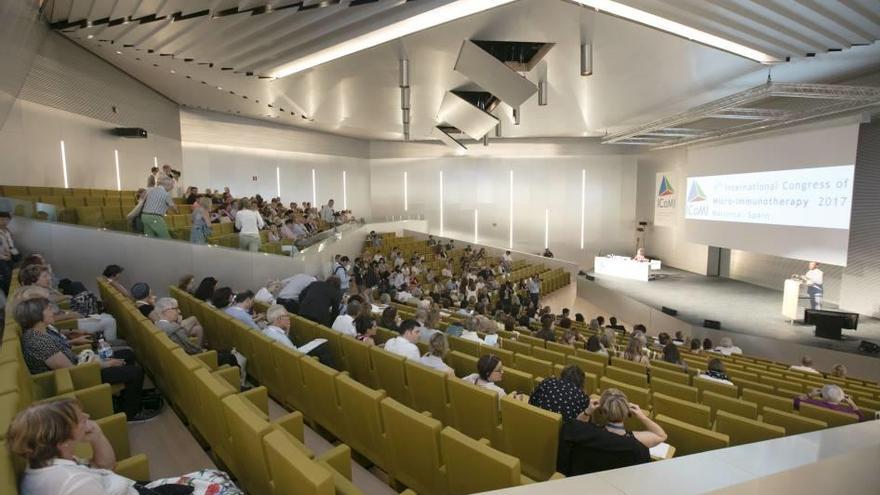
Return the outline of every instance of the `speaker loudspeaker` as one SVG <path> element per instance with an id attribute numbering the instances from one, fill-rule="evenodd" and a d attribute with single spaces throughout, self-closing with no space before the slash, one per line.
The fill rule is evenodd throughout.
<path id="1" fill-rule="evenodd" d="M 721 322 L 719 321 L 714 320 L 710 320 L 706 319 L 708 320 L 704 320 L 703 327 L 707 328 L 716 329 L 721 329 Z"/>
<path id="2" fill-rule="evenodd" d="M 677 314 L 677 310 L 669 307 L 663 306 L 661 310 L 664 313 L 672 316 L 676 316 Z"/>

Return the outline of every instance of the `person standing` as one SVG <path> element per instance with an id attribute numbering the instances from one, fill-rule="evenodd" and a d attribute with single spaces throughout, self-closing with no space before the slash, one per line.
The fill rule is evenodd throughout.
<path id="1" fill-rule="evenodd" d="M 823 283 L 824 273 L 819 267 L 818 262 L 810 261 L 808 267 L 808 271 L 802 276 L 797 277 L 807 285 L 807 293 L 809 297 L 811 309 L 818 310 L 822 310 L 823 294 Z"/>
<path id="2" fill-rule="evenodd" d="M 190 238 L 191 242 L 197 244 L 207 244 L 208 237 L 212 234 L 212 230 L 210 226 L 210 216 L 212 204 L 210 198 L 206 197 L 201 197 L 196 203 L 197 206 L 192 213 L 192 222 Z"/>
<path id="3" fill-rule="evenodd" d="M 239 249 L 256 252 L 261 248 L 260 230 L 265 226 L 265 222 L 262 217 L 256 210 L 256 204 L 248 200 L 242 200 L 242 209 L 235 213 L 235 225 L 239 230 Z"/>
<path id="4" fill-rule="evenodd" d="M 330 199 L 326 205 L 323 205 L 320 211 L 320 216 L 323 221 L 331 225 L 335 224 L 334 210 L 333 209 L 334 204 L 334 200 Z"/>
<path id="5" fill-rule="evenodd" d="M 155 166 L 151 168 L 151 172 L 147 179 L 147 188 L 151 188 L 157 186 L 157 179 L 159 175 L 159 168 Z"/>
<path id="6" fill-rule="evenodd" d="M 11 215 L 7 212 L 0 212 L 0 290 L 2 290 L 3 294 L 7 294 L 10 286 L 13 267 L 15 262 L 19 260 L 21 256 L 18 250 L 15 246 L 11 233 L 8 229 L 8 225 L 11 220 Z"/>
<path id="7" fill-rule="evenodd" d="M 530 300 L 532 305 L 538 307 L 539 302 L 540 290 L 541 285 L 538 279 L 537 275 L 536 275 L 529 278 L 527 282 L 527 288 L 529 295 Z"/>
<path id="8" fill-rule="evenodd" d="M 340 287 L 343 293 L 344 294 L 348 293 L 350 285 L 350 277 L 348 271 L 350 267 L 349 258 L 346 256 L 341 256 L 335 263 L 332 274 L 340 279 Z"/>
<path id="9" fill-rule="evenodd" d="M 173 180 L 165 176 L 157 178 L 157 186 L 148 190 L 144 198 L 144 204 L 140 214 L 144 233 L 148 237 L 154 237 L 168 239 L 171 237 L 164 219 L 165 212 L 169 209 L 176 213 L 178 210 L 171 197 L 170 192 L 173 187 Z"/>

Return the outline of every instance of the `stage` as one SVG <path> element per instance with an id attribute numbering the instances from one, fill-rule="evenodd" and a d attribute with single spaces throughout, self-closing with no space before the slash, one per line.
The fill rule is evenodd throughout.
<path id="1" fill-rule="evenodd" d="M 798 323 L 790 324 L 781 313 L 782 292 L 726 278 L 709 277 L 671 268 L 655 271 L 656 279 L 646 282 L 622 279 L 604 275 L 589 274 L 596 277 L 595 283 L 605 288 L 617 291 L 635 300 L 659 310 L 664 306 L 678 310 L 676 318 L 700 327 L 705 319 L 721 321 L 721 331 L 752 335 L 788 341 L 804 345 L 880 358 L 880 354 L 860 354 L 857 349 L 862 339 L 880 343 L 880 320 L 860 314 L 858 330 L 843 330 L 844 340 L 840 341 L 818 338 L 813 335 L 814 327 Z M 799 314 L 803 315 L 803 308 L 809 306 L 806 298 L 800 300 Z M 837 306 L 825 303 L 822 309 L 837 310 Z M 735 343 L 737 336 L 731 335 Z"/>

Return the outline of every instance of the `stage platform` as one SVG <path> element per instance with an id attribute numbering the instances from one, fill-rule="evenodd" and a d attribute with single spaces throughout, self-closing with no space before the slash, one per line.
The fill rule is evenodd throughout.
<path id="1" fill-rule="evenodd" d="M 880 358 L 880 354 L 861 354 L 857 348 L 862 339 L 880 343 L 880 320 L 861 314 L 857 330 L 843 330 L 844 340 L 840 341 L 818 338 L 813 335 L 814 328 L 797 322 L 790 324 L 781 313 L 782 291 L 770 289 L 739 281 L 717 277 L 709 277 L 671 268 L 666 268 L 656 272 L 657 278 L 648 282 L 628 280 L 591 273 L 598 285 L 616 291 L 658 310 L 664 306 L 678 310 L 677 318 L 700 327 L 706 319 L 720 321 L 722 331 L 760 336 L 793 342 L 804 345 Z M 801 299 L 799 315 L 808 304 L 807 299 Z M 837 305 L 825 304 L 822 309 L 837 310 Z M 730 336 L 736 341 L 735 335 Z"/>

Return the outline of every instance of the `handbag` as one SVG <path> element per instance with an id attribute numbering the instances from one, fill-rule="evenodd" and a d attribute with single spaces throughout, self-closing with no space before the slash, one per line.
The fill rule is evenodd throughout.
<path id="1" fill-rule="evenodd" d="M 192 495 L 244 495 L 243 491 L 236 486 L 225 472 L 213 469 L 205 469 L 176 477 L 167 478 L 156 480 L 145 486 L 162 494 L 162 487 L 172 485 L 181 485 L 185 487 L 192 487 Z"/>

